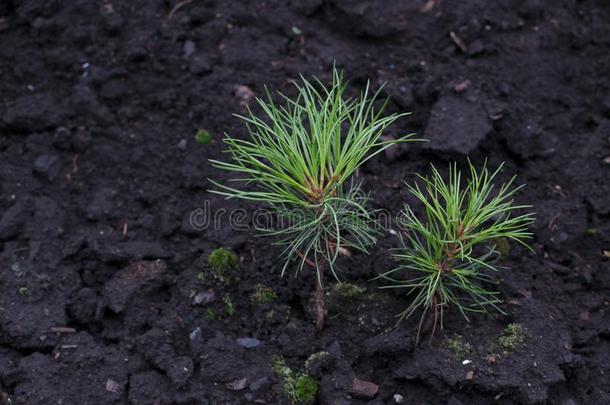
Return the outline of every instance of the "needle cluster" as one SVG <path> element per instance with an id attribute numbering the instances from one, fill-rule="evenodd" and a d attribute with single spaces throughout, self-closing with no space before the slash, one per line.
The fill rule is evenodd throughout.
<path id="1" fill-rule="evenodd" d="M 426 317 L 432 321 L 432 335 L 438 322 L 442 325 L 445 309 L 451 306 L 455 307 L 468 319 L 468 312 L 486 312 L 490 307 L 498 310 L 499 294 L 488 287 L 494 282 L 489 273 L 498 270 L 493 261 L 499 257 L 497 246 L 501 240 L 512 240 L 527 247 L 526 242 L 533 235 L 526 229 L 534 219 L 533 214 L 516 212 L 531 206 L 513 204 L 513 196 L 523 186 L 514 186 L 514 177 L 504 184 L 496 185 L 495 180 L 502 166 L 492 173 L 485 166 L 479 171 L 469 162 L 469 176 L 465 180 L 455 164 L 450 165 L 447 181 L 433 166 L 430 177 L 418 176 L 421 183 L 409 187 L 410 191 L 423 208 L 423 215 L 418 217 L 409 205 L 404 208 L 399 219 L 401 226 L 404 231 L 402 245 L 393 256 L 398 263 L 398 267 L 379 276 L 390 282 L 385 288 L 404 288 L 412 299 L 409 306 L 399 315 L 400 319 L 408 318 L 419 311 L 421 315 L 418 331 L 418 338 Z"/>
<path id="2" fill-rule="evenodd" d="M 333 70 L 332 86 L 326 87 L 317 79 L 310 81 L 303 78 L 296 85 L 297 95 L 294 99 L 279 93 L 282 103 L 276 103 L 268 92 L 266 99 L 256 99 L 261 114 L 248 110 L 248 114 L 240 117 L 246 124 L 250 138 L 244 140 L 227 135 L 224 140 L 231 160 L 227 162 L 212 160 L 214 166 L 237 174 L 232 183 L 242 183 L 243 187 L 216 183 L 218 193 L 230 198 L 238 198 L 265 203 L 280 225 L 270 229 L 261 229 L 266 234 L 276 236 L 286 258 L 282 271 L 283 276 L 292 261 L 297 261 L 297 272 L 308 263 L 317 270 L 318 287 L 322 287 L 324 267 L 328 267 L 336 278 L 335 263 L 342 248 L 365 252 L 376 240 L 373 217 L 366 205 L 368 197 L 362 192 L 361 184 L 353 179 L 355 172 L 361 165 L 393 144 L 410 140 L 413 135 L 405 135 L 393 141 L 380 138 L 388 126 L 407 113 L 381 116 L 386 103 L 377 103 L 379 91 L 371 94 L 368 84 L 359 97 L 349 98 L 345 96 L 346 84 L 338 70 Z"/>

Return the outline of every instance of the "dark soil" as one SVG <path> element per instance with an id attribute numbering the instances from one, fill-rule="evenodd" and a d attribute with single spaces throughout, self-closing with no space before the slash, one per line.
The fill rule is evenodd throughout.
<path id="1" fill-rule="evenodd" d="M 279 382 L 270 369 L 271 358 L 279 354 L 296 373 L 310 356 L 323 350 L 330 354 L 309 363 L 319 386 L 317 401 L 322 404 L 447 404 L 610 404 L 610 252 L 610 5 L 605 1 L 449 1 L 403 1 L 340 0 L 256 1 L 193 0 L 180 5 L 174 0 L 99 1 L 7 0 L 0 2 L 0 391 L 5 404 L 198 404 L 283 403 Z M 343 277 L 367 289 L 359 298 L 343 298 L 329 291 L 326 332 L 317 338 L 309 305 L 315 282 L 312 273 L 279 278 L 282 262 L 269 240 L 254 237 L 255 231 L 232 231 L 227 215 L 216 226 L 199 232 L 189 224 L 190 213 L 209 202 L 211 210 L 244 208 L 250 222 L 255 205 L 222 199 L 207 192 L 210 177 L 223 181 L 228 176 L 209 167 L 208 158 L 222 158 L 222 132 L 245 137 L 244 127 L 230 114 L 242 112 L 251 95 L 263 95 L 264 85 L 287 91 L 300 73 L 328 80 L 333 61 L 344 70 L 354 93 L 370 79 L 375 87 L 385 81 L 390 111 L 413 111 L 389 136 L 414 131 L 431 140 L 425 144 L 403 146 L 367 164 L 361 173 L 377 207 L 396 212 L 410 199 L 402 180 L 413 181 L 415 171 L 427 172 L 429 162 L 445 167 L 448 161 L 507 164 L 502 176 L 518 175 L 528 185 L 517 199 L 536 207 L 534 254 L 513 247 L 498 277 L 507 315 L 473 316 L 470 323 L 450 310 L 443 332 L 415 347 L 415 319 L 392 329 L 395 314 L 409 304 L 406 297 L 379 289 L 369 278 L 393 266 L 386 249 L 397 245 L 396 237 L 386 233 L 370 256 L 343 259 Z M 212 248 L 233 248 L 241 262 L 227 283 L 212 277 L 206 258 Z M 496 342 L 508 323 L 522 324 L 530 338 L 513 350 L 502 350 Z M 380 385 L 374 399 L 364 399 L 350 393 L 354 377 Z M 250 297 L 257 283 L 271 287 L 279 297 L 271 303 L 253 304 Z M 471 349 L 454 355 L 445 343 L 457 335 Z M 193 136 L 202 127 L 214 136 L 212 144 L 198 144 Z M 227 314 L 227 296 L 237 311 Z"/>

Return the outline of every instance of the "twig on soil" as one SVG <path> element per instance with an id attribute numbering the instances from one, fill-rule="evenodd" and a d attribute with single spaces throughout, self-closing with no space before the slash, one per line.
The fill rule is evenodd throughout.
<path id="1" fill-rule="evenodd" d="M 468 49 L 467 46 L 463 40 L 456 34 L 452 31 L 451 30 L 450 35 L 451 39 L 453 40 L 455 44 L 459 47 L 462 52 L 466 53 Z"/>
<path id="2" fill-rule="evenodd" d="M 422 13 L 427 13 L 431 11 L 435 6 L 437 2 L 437 0 L 429 0 L 418 10 Z"/>
<path id="3" fill-rule="evenodd" d="M 316 267 L 316 264 L 308 258 L 303 255 L 300 251 L 296 251 L 295 253 L 310 266 L 314 268 Z"/>
<path id="4" fill-rule="evenodd" d="M 323 283 L 324 271 L 325 263 L 322 262 L 317 265 L 318 278 L 316 281 L 315 302 L 316 316 L 316 328 L 318 335 L 322 334 L 325 315 L 326 311 L 324 299 L 324 290 Z"/>
<path id="5" fill-rule="evenodd" d="M 175 5 L 170 11 L 168 15 L 168 18 L 171 19 L 176 12 L 181 8 L 191 3 L 193 1 L 191 0 L 183 0 Z"/>
<path id="6" fill-rule="evenodd" d="M 57 327 L 51 327 L 49 330 L 54 333 L 64 333 L 66 334 L 73 333 L 77 332 L 75 328 L 59 326 Z"/>

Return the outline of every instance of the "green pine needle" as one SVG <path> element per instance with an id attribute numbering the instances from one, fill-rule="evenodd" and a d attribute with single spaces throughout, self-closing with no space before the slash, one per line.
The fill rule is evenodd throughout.
<path id="1" fill-rule="evenodd" d="M 293 260 L 298 261 L 297 272 L 306 263 L 315 264 L 320 282 L 319 264 L 328 264 L 333 274 L 338 277 L 333 266 L 342 247 L 364 251 L 375 242 L 372 212 L 365 207 L 368 199 L 361 191 L 360 183 L 353 181 L 353 175 L 361 165 L 393 144 L 412 140 L 413 134 L 403 136 L 396 140 L 384 141 L 380 138 L 389 125 L 408 113 L 381 116 L 385 103 L 376 109 L 375 103 L 380 91 L 370 95 L 369 84 L 358 98 L 350 99 L 345 97 L 346 84 L 338 71 L 334 69 L 331 87 L 326 87 L 317 79 L 309 81 L 302 77 L 296 87 L 298 95 L 294 100 L 280 93 L 283 104 L 273 102 L 268 90 L 266 99 L 256 99 L 262 113 L 260 117 L 249 110 L 247 116 L 238 116 L 246 122 L 250 138 L 244 141 L 227 135 L 224 140 L 231 162 L 212 160 L 214 166 L 237 174 L 231 182 L 239 184 L 234 186 L 211 181 L 218 188 L 211 191 L 228 197 L 266 203 L 274 215 L 284 224 L 274 229 L 263 229 L 264 234 L 278 236 L 278 243 L 284 246 L 284 253 L 287 259 L 282 270 L 283 275 Z"/>
<path id="2" fill-rule="evenodd" d="M 406 288 L 409 296 L 414 297 L 411 303 L 399 316 L 399 321 L 408 318 L 418 311 L 422 312 L 418 329 L 418 338 L 427 315 L 433 316 L 433 328 L 439 322 L 442 329 L 445 308 L 455 306 L 468 321 L 468 312 L 486 312 L 490 307 L 502 312 L 497 306 L 501 301 L 498 293 L 487 289 L 485 285 L 495 282 L 488 272 L 497 270 L 493 262 L 499 255 L 496 246 L 498 239 L 512 240 L 527 247 L 526 241 L 533 236 L 527 229 L 534 220 L 534 213 L 514 214 L 531 206 L 513 204 L 513 197 L 522 186 L 513 186 L 515 177 L 498 187 L 493 182 L 502 165 L 491 174 L 485 166 L 479 171 L 469 162 L 470 177 L 465 182 L 455 164 L 450 165 L 448 180 L 444 180 L 434 166 L 430 178 L 419 176 L 422 185 L 409 186 L 409 190 L 424 207 L 425 219 L 421 219 L 406 205 L 399 219 L 406 235 L 402 238 L 402 246 L 393 256 L 398 263 L 398 267 L 379 276 L 391 283 L 383 288 Z"/>

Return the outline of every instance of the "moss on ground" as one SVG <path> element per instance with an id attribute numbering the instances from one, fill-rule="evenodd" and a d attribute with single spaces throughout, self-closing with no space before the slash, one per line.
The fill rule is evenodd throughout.
<path id="1" fill-rule="evenodd" d="M 277 295 L 273 289 L 269 287 L 262 284 L 256 284 L 253 291 L 250 296 L 250 299 L 253 304 L 258 305 L 275 301 L 277 299 Z"/>
<path id="2" fill-rule="evenodd" d="M 225 248 L 217 248 L 209 255 L 208 260 L 215 277 L 219 279 L 224 284 L 228 284 L 231 279 L 231 272 L 238 262 L 237 256 L 231 251 Z"/>
<path id="3" fill-rule="evenodd" d="M 514 351 L 518 347 L 527 341 L 529 335 L 526 330 L 523 326 L 517 323 L 511 323 L 505 327 L 504 332 L 497 340 L 498 345 L 504 350 L 509 352 Z"/>
<path id="4" fill-rule="evenodd" d="M 315 379 L 305 372 L 297 373 L 287 366 L 283 358 L 277 356 L 272 359 L 271 368 L 274 374 L 279 378 L 284 396 L 293 404 L 309 404 L 314 403 L 318 389 L 318 385 Z"/>
<path id="5" fill-rule="evenodd" d="M 463 357 L 473 352 L 472 346 L 460 335 L 455 335 L 454 337 L 445 339 L 443 346 L 449 351 L 457 357 Z"/>

